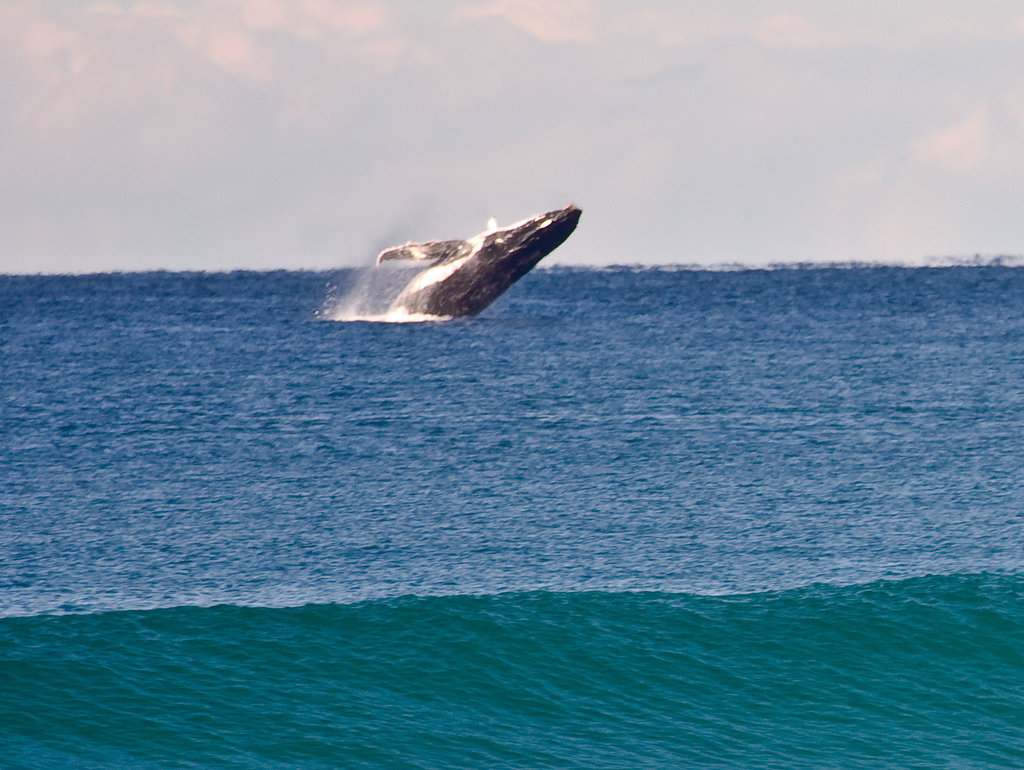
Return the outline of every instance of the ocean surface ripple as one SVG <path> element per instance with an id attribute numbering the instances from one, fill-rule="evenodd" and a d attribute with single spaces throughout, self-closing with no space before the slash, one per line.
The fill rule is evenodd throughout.
<path id="1" fill-rule="evenodd" d="M 983 768 L 1024 766 L 1024 269 L 992 265 L 919 269 L 880 267 L 713 271 L 615 268 L 534 270 L 478 319 L 402 324 L 338 321 L 337 300 L 367 283 L 360 271 L 0 277 L 0 765 L 18 768 L 297 767 L 916 767 Z"/>

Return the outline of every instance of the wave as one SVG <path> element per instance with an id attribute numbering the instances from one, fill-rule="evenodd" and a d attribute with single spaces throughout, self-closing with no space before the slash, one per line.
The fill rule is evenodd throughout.
<path id="1" fill-rule="evenodd" d="M 491 765 L 585 767 L 945 767 L 1014 766 L 1024 759 L 1024 576 L 973 575 L 919 578 L 851 587 L 818 586 L 771 593 L 725 596 L 649 593 L 526 593 L 400 599 L 280 609 L 225 606 L 0 619 L 0 748 L 14 765 L 163 766 L 167 763 L 222 767 L 363 766 L 448 767 Z"/>
<path id="2" fill-rule="evenodd" d="M 410 313 L 402 307 L 395 310 L 380 314 L 372 314 L 352 313 L 345 311 L 337 311 L 329 315 L 325 314 L 318 315 L 321 319 L 342 322 L 393 323 L 399 324 L 406 323 L 417 323 L 440 322 L 451 320 L 451 316 L 442 316 L 419 313 Z"/>

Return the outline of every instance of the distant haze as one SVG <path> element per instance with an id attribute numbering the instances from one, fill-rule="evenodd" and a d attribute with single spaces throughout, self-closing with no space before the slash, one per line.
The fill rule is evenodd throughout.
<path id="1" fill-rule="evenodd" d="M 469 237 L 493 214 L 502 225 L 573 201 L 585 211 L 578 230 L 545 264 L 679 263 L 695 264 L 857 261 L 921 264 L 939 257 L 1024 254 L 1024 7 L 1015 2 L 888 1 L 847 3 L 548 0 L 349 2 L 330 0 L 179 0 L 168 2 L 79 2 L 75 0 L 4 0 L 0 5 L 0 273 L 173 269 L 328 268 L 370 264 L 379 249 L 410 239 Z"/>

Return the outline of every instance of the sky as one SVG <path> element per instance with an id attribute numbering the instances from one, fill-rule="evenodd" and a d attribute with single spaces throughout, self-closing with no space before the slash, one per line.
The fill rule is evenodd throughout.
<path id="1" fill-rule="evenodd" d="M 545 264 L 596 265 L 623 264 L 743 265 L 844 262 L 919 264 L 1024 253 L 1024 4 L 999 0 L 861 0 L 857 3 L 792 0 L 655 0 L 624 3 L 599 0 L 175 0 L 164 1 L 0 0 L 0 273 L 76 273 L 124 270 L 326 269 L 370 265 L 380 249 L 406 241 L 474 236 L 492 215 L 505 224 L 573 202 L 584 210 L 579 229 Z"/>

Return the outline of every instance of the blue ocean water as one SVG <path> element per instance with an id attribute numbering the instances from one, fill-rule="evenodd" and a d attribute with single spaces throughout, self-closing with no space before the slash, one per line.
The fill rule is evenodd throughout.
<path id="1" fill-rule="evenodd" d="M 533 271 L 479 318 L 436 323 L 334 322 L 331 308 L 366 282 L 360 273 L 121 274 L 0 278 L 0 764 L 12 767 L 736 767 L 1021 767 L 1024 759 L 1024 269 L 993 266 L 810 268 L 722 272 L 675 269 L 550 269 Z"/>

